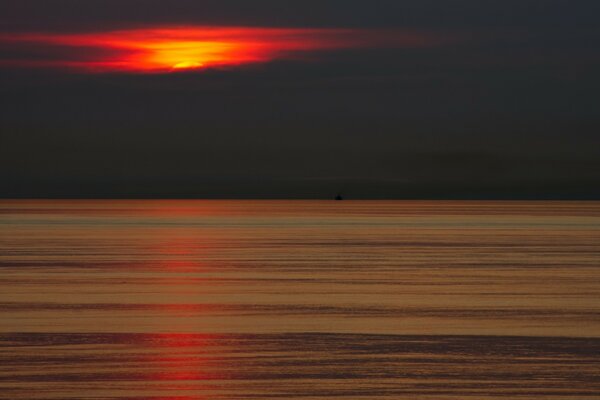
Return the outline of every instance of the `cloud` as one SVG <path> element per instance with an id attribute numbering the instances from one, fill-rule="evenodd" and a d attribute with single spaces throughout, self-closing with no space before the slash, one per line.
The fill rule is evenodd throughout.
<path id="1" fill-rule="evenodd" d="M 0 42 L 5 50 L 0 65 L 15 67 L 66 68 L 89 72 L 157 72 L 161 73 L 180 70 L 236 66 L 280 60 L 296 59 L 320 52 L 343 49 L 364 48 L 408 48 L 436 46 L 454 39 L 429 33 L 392 30 L 306 28 L 281 28 L 190 26 L 170 26 L 138 29 L 130 29 L 92 33 L 6 33 L 0 35 Z"/>

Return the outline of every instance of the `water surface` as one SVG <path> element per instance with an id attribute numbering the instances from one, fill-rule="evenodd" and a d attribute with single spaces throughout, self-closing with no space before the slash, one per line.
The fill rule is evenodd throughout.
<path id="1" fill-rule="evenodd" d="M 364 399 L 530 399 L 591 399 L 600 397 L 600 203 L 592 202 L 163 201 L 1 201 L 0 206 L 0 398 L 21 399 L 320 399 L 341 398 Z"/>

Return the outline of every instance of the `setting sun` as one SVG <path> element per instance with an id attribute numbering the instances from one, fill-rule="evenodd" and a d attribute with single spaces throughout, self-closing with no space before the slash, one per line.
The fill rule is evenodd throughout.
<path id="1" fill-rule="evenodd" d="M 183 61 L 173 65 L 173 69 L 194 69 L 199 68 L 204 66 L 204 64 L 197 61 Z"/>
<path id="2" fill-rule="evenodd" d="M 195 69 L 210 65 L 226 64 L 241 60 L 239 53 L 241 49 L 247 47 L 241 43 L 235 43 L 204 41 L 170 41 L 159 41 L 139 44 L 139 48 L 144 50 L 139 55 L 135 55 L 130 58 L 130 63 L 144 69 L 162 69 L 169 68 L 182 70 L 185 69 Z"/>

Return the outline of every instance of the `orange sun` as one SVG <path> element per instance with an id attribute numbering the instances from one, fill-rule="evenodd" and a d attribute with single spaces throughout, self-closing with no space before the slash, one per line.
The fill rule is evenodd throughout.
<path id="1" fill-rule="evenodd" d="M 140 43 L 136 47 L 141 50 L 139 54 L 133 54 L 129 60 L 132 66 L 137 66 L 143 69 L 157 70 L 170 68 L 178 70 L 191 69 L 195 69 L 212 65 L 223 65 L 245 61 L 240 53 L 248 46 L 244 43 L 203 41 L 163 41 Z"/>
<path id="2" fill-rule="evenodd" d="M 173 65 L 173 69 L 194 69 L 199 68 L 204 66 L 204 64 L 200 62 L 191 60 L 186 60 L 188 61 L 182 61 L 177 63 Z"/>

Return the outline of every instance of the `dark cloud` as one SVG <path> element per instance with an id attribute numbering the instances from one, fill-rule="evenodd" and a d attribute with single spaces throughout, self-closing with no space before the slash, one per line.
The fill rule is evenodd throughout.
<path id="1" fill-rule="evenodd" d="M 5 29 L 43 30 L 100 29 L 122 25 L 129 27 L 133 24 L 143 25 L 161 23 L 178 24 L 182 23 L 228 25 L 234 24 L 266 26 L 379 27 L 402 27 L 467 29 L 476 28 L 521 27 L 532 29 L 595 28 L 597 24 L 597 14 L 600 9 L 598 2 L 594 0 L 418 0 L 401 1 L 395 0 L 304 0 L 300 1 L 260 0 L 173 0 L 167 3 L 163 0 L 3 0 L 0 6 L 0 20 Z"/>

